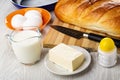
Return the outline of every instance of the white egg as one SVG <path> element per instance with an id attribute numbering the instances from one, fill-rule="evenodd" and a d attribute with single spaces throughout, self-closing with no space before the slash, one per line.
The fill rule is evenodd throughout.
<path id="1" fill-rule="evenodd" d="M 13 16 L 11 20 L 11 23 L 14 28 L 17 28 L 22 27 L 22 26 L 26 19 L 23 15 L 19 14 L 17 14 Z"/>
<path id="2" fill-rule="evenodd" d="M 41 13 L 39 11 L 35 10 L 30 10 L 28 11 L 23 15 L 28 18 L 35 16 L 42 17 Z"/>
<path id="3" fill-rule="evenodd" d="M 42 25 L 43 23 L 43 22 L 41 17 L 30 17 L 32 18 L 27 18 L 27 19 L 23 24 L 23 29 L 26 29 L 32 27 L 38 27 Z"/>

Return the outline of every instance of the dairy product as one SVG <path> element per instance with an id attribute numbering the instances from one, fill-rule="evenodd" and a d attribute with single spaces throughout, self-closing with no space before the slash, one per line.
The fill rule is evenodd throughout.
<path id="1" fill-rule="evenodd" d="M 60 44 L 59 45 L 55 47 L 50 50 L 49 51 L 49 60 L 62 67 L 70 71 L 73 71 L 77 69 L 82 63 L 84 59 L 84 54 L 78 51 L 77 50 L 70 47 L 62 43 Z"/>
<path id="2" fill-rule="evenodd" d="M 30 30 L 26 30 L 18 32 L 11 37 L 12 40 L 15 40 L 13 41 L 11 41 L 13 50 L 16 56 L 20 62 L 27 64 L 35 63 L 36 61 L 40 60 L 40 58 L 42 47 L 42 42 L 40 36 L 42 36 L 38 33 L 34 31 Z"/>

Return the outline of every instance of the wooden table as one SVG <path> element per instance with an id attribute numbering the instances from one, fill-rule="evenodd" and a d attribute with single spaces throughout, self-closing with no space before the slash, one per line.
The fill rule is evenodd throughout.
<path id="1" fill-rule="evenodd" d="M 90 52 L 90 53 L 92 57 L 92 61 L 90 65 L 87 69 L 82 72 L 75 75 L 69 76 L 61 76 L 53 74 L 47 70 L 44 64 L 44 59 L 49 49 L 48 48 L 44 48 L 42 54 L 41 59 L 37 64 L 33 65 L 30 66 L 21 64 L 16 58 L 12 49 L 8 41 L 5 36 L 7 34 L 10 32 L 11 32 L 7 27 L 6 29 L 5 23 L 5 19 L 6 15 L 7 15 L 11 12 L 17 9 L 11 4 L 9 0 L 0 0 L 0 33 L 0 80 L 120 80 L 120 61 L 118 57 L 118 60 L 117 65 L 111 68 L 105 68 L 99 65 L 97 61 L 96 52 Z M 43 32 L 42 32 L 44 36 L 46 34 L 49 28 L 49 24 Z"/>

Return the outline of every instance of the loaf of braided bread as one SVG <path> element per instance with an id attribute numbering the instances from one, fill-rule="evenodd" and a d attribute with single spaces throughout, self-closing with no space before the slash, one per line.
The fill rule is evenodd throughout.
<path id="1" fill-rule="evenodd" d="M 80 27 L 81 27 L 92 30 L 108 34 L 109 35 L 114 36 L 120 38 L 120 1 L 118 0 L 119 1 L 115 0 L 117 1 L 111 0 L 59 0 L 55 7 L 55 14 L 58 18 L 59 19 L 65 22 L 76 25 Z"/>

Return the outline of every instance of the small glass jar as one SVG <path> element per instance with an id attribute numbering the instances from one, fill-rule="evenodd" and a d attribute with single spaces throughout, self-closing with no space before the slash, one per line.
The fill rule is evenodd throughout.
<path id="1" fill-rule="evenodd" d="M 101 66 L 106 67 L 111 67 L 115 65 L 117 61 L 117 51 L 116 46 L 112 51 L 106 52 L 105 52 L 101 50 L 100 49 L 98 46 L 98 62 Z"/>

